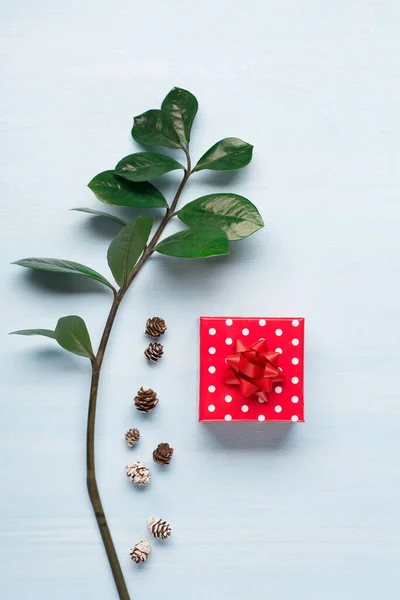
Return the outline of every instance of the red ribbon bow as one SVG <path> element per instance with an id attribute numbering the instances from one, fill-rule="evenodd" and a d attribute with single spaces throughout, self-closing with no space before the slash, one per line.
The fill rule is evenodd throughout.
<path id="1" fill-rule="evenodd" d="M 255 394 L 264 401 L 267 401 L 267 394 L 272 391 L 273 384 L 283 381 L 283 376 L 277 366 L 280 355 L 278 352 L 268 352 L 266 341 L 261 339 L 249 346 L 245 344 L 240 340 L 236 340 L 234 345 L 235 353 L 227 357 L 226 361 L 229 367 L 225 374 L 224 379 L 226 384 L 231 385 L 240 386 L 240 392 L 245 396 L 250 396 Z"/>

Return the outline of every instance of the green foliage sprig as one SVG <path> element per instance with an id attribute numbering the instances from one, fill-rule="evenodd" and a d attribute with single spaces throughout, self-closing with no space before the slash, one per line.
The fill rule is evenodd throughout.
<path id="1" fill-rule="evenodd" d="M 108 264 L 117 285 L 115 286 L 99 273 L 89 267 L 72 261 L 48 258 L 24 258 L 13 263 L 27 268 L 79 275 L 90 278 L 110 288 L 114 297 L 97 352 L 94 352 L 85 322 L 78 316 L 68 316 L 60 318 L 54 330 L 46 329 L 31 329 L 19 330 L 11 333 L 28 336 L 37 335 L 53 338 L 65 350 L 91 360 L 92 376 L 90 389 L 86 449 L 88 491 L 118 592 L 120 600 L 131 600 L 128 591 L 103 509 L 97 485 L 95 470 L 94 437 L 97 397 L 100 373 L 107 344 L 120 303 L 138 272 L 154 252 L 169 256 L 185 258 L 201 258 L 229 254 L 229 241 L 241 240 L 263 227 L 263 221 L 256 207 L 247 199 L 235 193 L 213 193 L 193 200 L 177 211 L 177 206 L 183 189 L 191 176 L 203 170 L 228 171 L 243 168 L 251 161 L 253 146 L 237 138 L 225 138 L 213 145 L 192 168 L 189 146 L 192 125 L 198 110 L 198 102 L 194 95 L 182 88 L 173 88 L 162 102 L 160 109 L 152 109 L 134 118 L 132 136 L 135 141 L 145 146 L 160 146 L 184 152 L 186 166 L 167 155 L 155 152 L 136 152 L 121 159 L 113 170 L 107 170 L 95 176 L 88 185 L 100 202 L 111 206 L 166 209 L 165 215 L 152 237 L 153 221 L 150 216 L 140 216 L 128 223 L 110 213 L 89 208 L 75 208 L 74 210 L 109 218 L 123 227 L 110 244 L 107 254 Z M 183 170 L 183 177 L 170 206 L 162 193 L 149 181 L 175 170 Z M 166 227 L 173 217 L 178 217 L 188 228 L 159 241 Z"/>

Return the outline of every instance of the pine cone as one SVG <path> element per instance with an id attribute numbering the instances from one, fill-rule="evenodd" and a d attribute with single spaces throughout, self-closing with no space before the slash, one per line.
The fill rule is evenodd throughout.
<path id="1" fill-rule="evenodd" d="M 145 333 L 153 338 L 157 338 L 164 334 L 167 329 L 166 325 L 165 320 L 159 317 L 152 317 L 147 320 L 146 325 Z"/>
<path id="2" fill-rule="evenodd" d="M 161 465 L 166 465 L 170 463 L 174 450 L 168 443 L 160 443 L 154 451 L 153 454 L 153 461 Z"/>
<path id="3" fill-rule="evenodd" d="M 149 484 L 151 478 L 149 469 L 144 465 L 138 461 L 126 466 L 126 473 L 129 479 L 135 484 L 141 486 L 145 486 Z"/>
<path id="4" fill-rule="evenodd" d="M 158 404 L 159 400 L 155 391 L 150 388 L 146 386 L 142 386 L 138 391 L 136 397 L 134 398 L 134 402 L 137 409 L 142 412 L 149 412 L 154 409 L 157 404 Z"/>
<path id="5" fill-rule="evenodd" d="M 171 534 L 171 528 L 169 524 L 161 519 L 157 519 L 153 517 L 149 517 L 148 522 L 148 527 L 153 537 L 160 539 L 164 539 L 168 538 Z"/>
<path id="6" fill-rule="evenodd" d="M 163 345 L 157 342 L 151 342 L 148 346 L 144 352 L 145 355 L 147 359 L 153 362 L 156 362 L 162 357 L 164 348 Z"/>
<path id="7" fill-rule="evenodd" d="M 127 441 L 128 446 L 132 448 L 135 444 L 137 444 L 140 438 L 140 433 L 138 429 L 132 428 L 133 429 L 129 429 L 125 435 L 126 443 Z"/>
<path id="8" fill-rule="evenodd" d="M 147 540 L 143 540 L 136 544 L 132 549 L 130 553 L 131 558 L 136 564 L 144 562 L 148 559 L 151 552 L 151 546 Z"/>

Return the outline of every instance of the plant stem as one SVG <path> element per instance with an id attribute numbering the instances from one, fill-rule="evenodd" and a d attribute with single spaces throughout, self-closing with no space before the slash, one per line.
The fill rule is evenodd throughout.
<path id="1" fill-rule="evenodd" d="M 131 600 L 125 581 L 102 505 L 96 479 L 95 466 L 95 424 L 99 379 L 105 352 L 118 309 L 123 298 L 131 283 L 147 260 L 152 254 L 159 239 L 168 223 L 175 215 L 175 210 L 181 194 L 191 174 L 191 161 L 188 147 L 181 146 L 186 155 L 187 165 L 184 175 L 173 200 L 165 216 L 132 272 L 125 286 L 116 293 L 102 334 L 97 354 L 92 360 L 92 375 L 90 391 L 87 425 L 86 452 L 87 468 L 87 486 L 90 499 L 106 552 L 120 600 Z"/>

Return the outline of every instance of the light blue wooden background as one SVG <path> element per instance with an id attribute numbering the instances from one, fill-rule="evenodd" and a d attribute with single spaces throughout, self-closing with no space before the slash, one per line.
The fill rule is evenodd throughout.
<path id="1" fill-rule="evenodd" d="M 399 336 L 399 186 L 400 5 L 395 1 L 267 0 L 182 2 L 176 0 L 124 1 L 1 0 L 2 88 L 1 92 L 2 314 L 0 561 L 2 598 L 16 600 L 115 599 L 116 595 L 86 495 L 84 465 L 84 443 L 89 371 L 86 361 L 60 351 L 48 340 L 5 337 L 10 329 L 53 326 L 60 315 L 79 314 L 85 318 L 94 341 L 99 339 L 111 295 L 94 284 L 32 275 L 8 264 L 12 260 L 33 255 L 71 258 L 106 272 L 106 247 L 118 228 L 67 210 L 75 206 L 97 206 L 86 184 L 92 177 L 135 149 L 130 136 L 131 117 L 159 103 L 174 84 L 192 90 L 200 101 L 191 150 L 196 158 L 221 137 L 236 135 L 255 144 L 254 160 L 249 169 L 236 175 L 199 175 L 185 192 L 184 201 L 214 190 L 234 190 L 252 199 L 262 210 L 267 228 L 233 249 L 230 258 L 198 263 L 155 257 L 138 278 L 119 314 L 106 359 L 99 401 L 97 440 L 98 476 L 104 503 L 133 598 L 292 600 L 397 600 L 399 596 Z M 303 315 L 307 318 L 306 375 L 306 424 L 285 428 L 223 424 L 210 427 L 196 423 L 198 359 L 197 320 L 200 314 Z M 152 486 L 139 492 L 128 483 L 123 469 L 132 456 L 148 463 L 154 445 L 168 440 L 177 450 L 169 471 L 154 470 Z M 170 519 L 175 533 L 166 545 L 156 545 L 152 559 L 140 570 L 130 563 L 129 548 L 146 534 L 146 519 L 150 513 Z M 164 316 L 169 323 L 165 359 L 153 370 L 142 360 L 144 320 L 155 313 Z M 161 397 L 160 407 L 148 418 L 140 418 L 132 407 L 132 396 L 141 384 L 153 385 Z M 143 431 L 140 447 L 130 453 L 122 438 L 127 427 L 136 425 Z M 173 175 L 161 185 L 170 195 L 178 179 Z"/>

